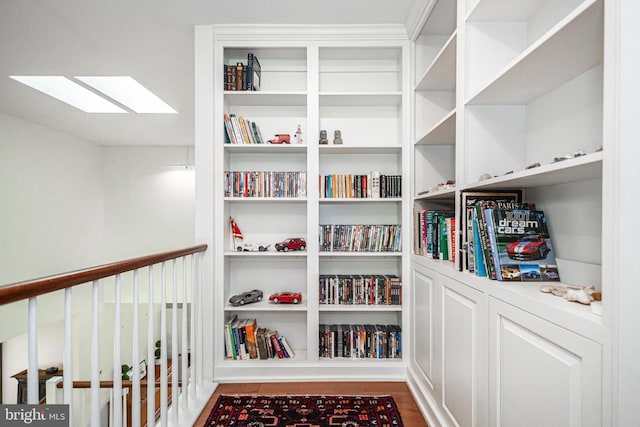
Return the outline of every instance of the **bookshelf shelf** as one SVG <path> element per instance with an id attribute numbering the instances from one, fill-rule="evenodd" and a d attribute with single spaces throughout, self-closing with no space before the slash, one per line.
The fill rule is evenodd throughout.
<path id="1" fill-rule="evenodd" d="M 381 106 L 397 106 L 401 104 L 402 96 L 402 92 L 391 92 L 387 93 L 371 92 L 342 92 L 340 93 L 320 93 L 320 106 L 323 107 L 335 106 L 344 107 Z"/>
<path id="2" fill-rule="evenodd" d="M 454 109 L 448 113 L 438 122 L 414 143 L 416 145 L 455 145 L 456 110 Z"/>
<path id="3" fill-rule="evenodd" d="M 323 258 L 390 258 L 399 258 L 403 256 L 403 252 L 340 252 L 320 251 L 319 256 Z"/>
<path id="4" fill-rule="evenodd" d="M 451 188 L 417 195 L 414 199 L 414 201 L 429 200 L 454 200 L 456 193 L 456 188 Z"/>
<path id="5" fill-rule="evenodd" d="M 319 202 L 323 204 L 331 204 L 354 203 L 397 203 L 402 202 L 402 198 L 320 198 Z"/>
<path id="6" fill-rule="evenodd" d="M 468 184 L 464 189 L 479 189 L 477 190 L 532 188 L 596 179 L 602 177 L 602 167 L 603 155 L 602 151 L 575 158 L 544 165 L 531 169 L 520 171 L 516 171 L 510 174 L 499 176 L 489 179 Z"/>
<path id="7" fill-rule="evenodd" d="M 250 312 L 274 312 L 281 313 L 294 312 L 298 313 L 307 311 L 307 304 L 305 300 L 298 304 L 274 304 L 267 301 L 269 295 L 265 295 L 263 301 L 244 305 L 245 306 L 233 306 L 227 302 L 224 308 L 226 312 L 243 313 Z"/>
<path id="8" fill-rule="evenodd" d="M 398 154 L 402 152 L 402 146 L 398 145 L 375 146 L 369 145 L 329 145 L 320 145 L 319 150 L 321 155 L 328 154 L 342 154 L 346 155 L 371 154 Z"/>
<path id="9" fill-rule="evenodd" d="M 392 312 L 398 312 L 403 310 L 401 305 L 352 305 L 328 304 L 319 304 L 319 311 L 324 312 Z"/>
<path id="10" fill-rule="evenodd" d="M 302 197 L 225 197 L 224 201 L 232 203 L 249 203 L 254 202 L 277 203 L 306 203 L 308 198 Z"/>
<path id="11" fill-rule="evenodd" d="M 289 144 L 225 144 L 224 149 L 226 152 L 233 153 L 297 153 L 306 154 L 307 149 L 307 145 Z"/>
<path id="12" fill-rule="evenodd" d="M 224 91 L 225 100 L 229 105 L 250 106 L 306 106 L 307 102 L 307 96 L 306 92 L 298 91 Z"/>
<path id="13" fill-rule="evenodd" d="M 509 63 L 483 88 L 478 90 L 466 103 L 470 105 L 498 105 L 527 104 L 544 94 L 570 80 L 601 64 L 603 60 L 603 51 L 602 40 L 603 34 L 602 3 L 594 0 L 584 2 L 552 28 L 537 41 L 529 46 Z"/>
<path id="14" fill-rule="evenodd" d="M 456 50 L 457 34 L 455 31 L 449 38 L 440 52 L 439 52 L 429 68 L 425 71 L 415 88 L 416 91 L 448 91 L 455 90 L 456 84 L 456 77 L 455 73 L 451 73 L 451 69 L 455 69 L 456 59 Z"/>
<path id="15" fill-rule="evenodd" d="M 307 258 L 307 253 L 303 251 L 298 251 L 280 252 L 273 250 L 268 251 L 258 252 L 249 252 L 229 251 L 225 251 L 224 254 L 225 257 L 236 258 L 254 258 L 285 259 Z"/>

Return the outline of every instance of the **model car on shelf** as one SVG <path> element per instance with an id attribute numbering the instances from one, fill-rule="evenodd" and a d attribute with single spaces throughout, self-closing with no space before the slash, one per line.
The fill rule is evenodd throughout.
<path id="1" fill-rule="evenodd" d="M 507 244 L 506 250 L 510 259 L 544 259 L 547 255 L 549 251 L 546 241 L 541 235 L 528 235 L 515 242 Z"/>
<path id="2" fill-rule="evenodd" d="M 282 251 L 286 252 L 290 250 L 305 250 L 306 246 L 306 241 L 302 238 L 289 238 L 281 242 L 275 243 L 275 249 L 278 251 Z"/>
<path id="3" fill-rule="evenodd" d="M 271 246 L 270 244 L 264 245 L 259 244 L 251 242 L 247 242 L 249 243 L 242 243 L 238 245 L 237 244 L 236 251 L 241 252 L 263 252 L 269 250 L 267 249 Z"/>
<path id="4" fill-rule="evenodd" d="M 276 303 L 290 303 L 297 304 L 302 301 L 302 294 L 299 292 L 290 292 L 281 292 L 273 294 L 269 297 L 269 301 Z"/>
<path id="5" fill-rule="evenodd" d="M 263 299 L 263 291 L 256 289 L 246 292 L 241 293 L 233 296 L 229 299 L 229 303 L 230 303 L 234 306 L 239 306 L 244 305 L 249 303 L 258 302 Z"/>
<path id="6" fill-rule="evenodd" d="M 273 144 L 290 144 L 290 135 L 288 134 L 276 134 L 274 138 L 267 141 L 270 143 Z"/>

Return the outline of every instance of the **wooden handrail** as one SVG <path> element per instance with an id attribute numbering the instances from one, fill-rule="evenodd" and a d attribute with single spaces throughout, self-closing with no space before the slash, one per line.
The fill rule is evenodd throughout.
<path id="1" fill-rule="evenodd" d="M 90 389 L 92 384 L 91 381 L 73 381 L 72 388 L 85 389 Z M 110 380 L 106 381 L 99 381 L 99 388 L 114 388 L 114 381 Z M 122 388 L 133 388 L 133 382 L 128 380 L 122 380 Z M 147 386 L 149 383 L 145 380 L 140 380 L 140 386 Z M 162 384 L 159 378 L 154 383 L 155 386 L 158 387 Z M 59 382 L 55 387 L 60 389 L 63 388 L 63 383 Z M 178 380 L 178 387 L 182 387 L 182 380 Z M 169 389 L 173 385 L 169 379 L 168 385 Z"/>
<path id="2" fill-rule="evenodd" d="M 181 257 L 205 251 L 207 247 L 206 243 L 186 248 L 159 253 L 126 260 L 47 277 L 0 286 L 0 306 L 53 292 L 59 290 L 101 279 Z"/>

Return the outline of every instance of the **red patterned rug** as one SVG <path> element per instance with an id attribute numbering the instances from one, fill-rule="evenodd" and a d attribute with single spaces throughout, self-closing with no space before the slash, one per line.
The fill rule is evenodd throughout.
<path id="1" fill-rule="evenodd" d="M 391 396 L 331 396 L 309 395 L 273 396 L 236 396 L 222 395 L 218 399 L 207 420 L 205 425 L 209 427 L 368 427 L 402 427 L 403 425 L 397 406 Z"/>

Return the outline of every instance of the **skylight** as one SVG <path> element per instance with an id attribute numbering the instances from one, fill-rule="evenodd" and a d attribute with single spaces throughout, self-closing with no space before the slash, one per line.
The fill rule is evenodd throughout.
<path id="1" fill-rule="evenodd" d="M 127 113 L 132 111 L 138 113 L 176 114 L 178 112 L 130 76 L 78 76 L 74 78 L 106 96 L 101 95 L 67 77 L 61 76 L 8 76 L 13 79 L 88 113 Z M 128 111 L 120 106 L 128 107 Z"/>
<path id="2" fill-rule="evenodd" d="M 108 96 L 123 105 L 138 113 L 149 113 L 174 114 L 178 112 L 130 76 L 76 76 L 75 78 Z"/>
<path id="3" fill-rule="evenodd" d="M 84 111 L 90 113 L 127 113 L 127 111 L 112 103 L 98 95 L 65 77 L 61 76 L 9 76 L 13 79 Z"/>

